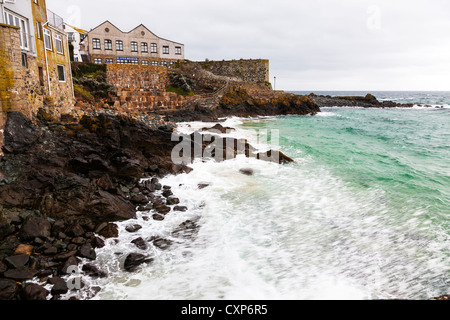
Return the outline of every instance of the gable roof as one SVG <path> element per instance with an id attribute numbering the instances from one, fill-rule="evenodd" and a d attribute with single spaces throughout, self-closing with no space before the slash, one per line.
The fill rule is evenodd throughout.
<path id="1" fill-rule="evenodd" d="M 96 27 L 90 30 L 89 32 L 91 32 L 99 28 L 105 24 L 108 23 L 122 33 L 127 34 L 134 32 L 136 30 L 141 27 L 145 28 L 148 31 L 153 35 L 158 38 L 158 39 L 172 42 L 177 44 L 184 45 L 184 44 L 174 41 L 159 37 L 149 29 L 143 24 L 142 23 L 133 29 L 127 32 L 122 31 L 121 29 L 117 27 L 112 23 L 108 20 L 107 20 Z"/>

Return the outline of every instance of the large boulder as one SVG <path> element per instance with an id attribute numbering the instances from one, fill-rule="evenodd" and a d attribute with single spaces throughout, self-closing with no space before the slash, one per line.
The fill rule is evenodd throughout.
<path id="1" fill-rule="evenodd" d="M 4 145 L 3 149 L 8 153 L 22 153 L 28 150 L 40 137 L 40 133 L 36 130 L 31 121 L 25 117 L 22 113 L 18 112 L 9 112 L 7 115 L 7 119 L 6 124 L 4 130 Z"/>
<path id="2" fill-rule="evenodd" d="M 6 279 L 0 279 L 0 300 L 16 300 L 19 292 L 19 286 L 15 281 Z"/>
<path id="3" fill-rule="evenodd" d="M 46 300 L 49 293 L 46 289 L 41 286 L 37 284 L 31 283 L 27 284 L 26 284 L 21 293 L 21 296 L 23 300 Z"/>
<path id="4" fill-rule="evenodd" d="M 51 223 L 44 218 L 32 216 L 27 217 L 22 226 L 19 233 L 20 238 L 26 241 L 32 240 L 36 238 L 46 238 L 50 237 L 51 233 Z"/>

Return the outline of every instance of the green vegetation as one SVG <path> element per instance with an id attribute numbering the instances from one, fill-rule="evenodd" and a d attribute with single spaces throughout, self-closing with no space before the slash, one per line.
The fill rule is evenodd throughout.
<path id="1" fill-rule="evenodd" d="M 78 84 L 74 84 L 74 88 L 75 94 L 76 96 L 81 97 L 89 101 L 94 101 L 95 99 L 93 95 L 82 87 L 82 86 Z"/>
<path id="2" fill-rule="evenodd" d="M 195 94 L 192 88 L 193 84 L 192 81 L 184 76 L 174 72 L 170 72 L 172 73 L 169 73 L 170 84 L 169 85 L 166 89 L 166 91 L 170 92 L 174 92 L 180 95 L 186 96 L 190 96 Z"/>
<path id="3" fill-rule="evenodd" d="M 166 89 L 167 92 L 173 92 L 179 94 L 177 95 L 188 96 L 193 96 L 194 94 L 194 92 L 190 91 L 185 91 L 183 88 L 179 87 L 168 86 Z"/>
<path id="4" fill-rule="evenodd" d="M 72 69 L 73 77 L 75 78 L 90 77 L 95 78 L 100 74 L 102 73 L 106 74 L 107 69 L 107 65 L 105 64 L 80 63 L 79 63 L 72 63 Z"/>

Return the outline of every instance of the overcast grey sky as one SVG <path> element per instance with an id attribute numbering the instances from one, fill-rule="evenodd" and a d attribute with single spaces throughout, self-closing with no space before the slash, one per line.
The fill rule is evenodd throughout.
<path id="1" fill-rule="evenodd" d="M 261 58 L 270 59 L 271 71 L 271 81 L 277 76 L 277 89 L 318 91 L 323 90 L 450 90 L 450 0 L 235 0 L 220 1 L 192 0 L 171 0 L 159 1 L 137 0 L 47 0 L 47 7 L 72 23 L 89 31 L 107 19 L 124 31 L 128 31 L 142 23 L 159 36 L 185 44 L 185 58 L 196 61 L 207 59 L 213 60 L 249 58 Z"/>

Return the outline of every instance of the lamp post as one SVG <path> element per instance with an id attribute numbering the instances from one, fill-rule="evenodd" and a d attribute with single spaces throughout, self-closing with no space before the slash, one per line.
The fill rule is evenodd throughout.
<path id="1" fill-rule="evenodd" d="M 274 91 L 276 91 L 276 75 L 274 78 Z"/>

